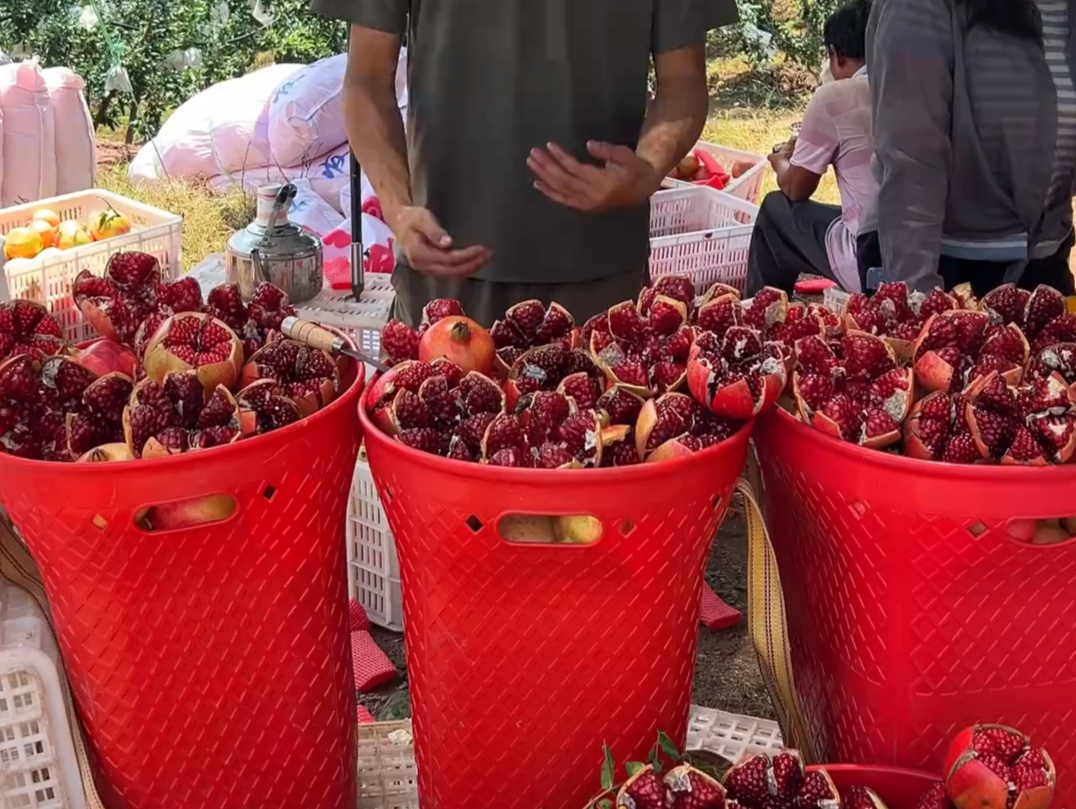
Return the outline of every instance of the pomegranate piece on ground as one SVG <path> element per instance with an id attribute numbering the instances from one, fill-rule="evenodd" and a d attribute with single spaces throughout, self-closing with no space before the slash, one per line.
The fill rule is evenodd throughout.
<path id="1" fill-rule="evenodd" d="M 67 415 L 81 413 L 85 407 L 83 397 L 86 391 L 96 380 L 95 374 L 64 356 L 55 356 L 42 359 L 26 354 L 21 354 L 0 363 L 0 451 L 28 459 L 56 461 L 71 461 L 75 459 L 68 448 Z"/>
<path id="2" fill-rule="evenodd" d="M 182 313 L 170 317 L 163 322 L 146 346 L 144 356 L 144 365 L 147 377 L 161 384 L 168 373 L 194 370 L 208 393 L 220 385 L 230 389 L 236 384 L 242 364 L 243 348 L 236 334 L 221 321 L 201 313 Z"/>
<path id="3" fill-rule="evenodd" d="M 219 285 L 210 291 L 204 310 L 208 314 L 224 323 L 233 330 L 242 342 L 245 362 L 249 360 L 258 349 L 282 338 L 280 331 L 283 320 L 296 314 L 283 290 L 268 282 L 262 282 L 255 290 L 249 305 L 243 303 L 238 284 Z"/>
<path id="4" fill-rule="evenodd" d="M 669 392 L 657 399 L 648 399 L 642 407 L 635 426 L 636 449 L 639 459 L 646 462 L 659 462 L 694 453 L 713 446 L 727 439 L 739 429 L 741 424 L 719 418 L 708 412 L 691 397 L 684 394 Z"/>
<path id="5" fill-rule="evenodd" d="M 338 366 L 327 352 L 307 346 L 292 340 L 285 339 L 262 347 L 243 367 L 240 384 L 244 387 L 259 379 L 272 379 L 281 386 L 285 394 L 297 404 L 301 414 L 305 417 L 332 403 L 340 391 L 340 375 Z"/>
<path id="6" fill-rule="evenodd" d="M 900 428 L 909 412 L 913 394 L 912 370 L 899 367 L 890 347 L 882 338 L 860 332 L 850 332 L 832 346 L 819 337 L 803 338 L 796 343 L 797 368 L 793 376 L 793 393 L 801 420 L 830 435 L 871 448 L 883 448 L 900 441 Z"/>
<path id="7" fill-rule="evenodd" d="M 746 327 L 730 327 L 721 340 L 713 332 L 704 332 L 697 337 L 688 360 L 688 386 L 696 400 L 720 417 L 742 420 L 752 418 L 772 406 L 784 389 L 787 380 L 785 360 L 780 347 L 773 343 L 764 343 L 756 330 Z"/>
<path id="8" fill-rule="evenodd" d="M 30 301 L 16 300 L 6 303 L 0 304 L 0 362 L 20 354 L 31 354 L 38 358 L 56 355 L 64 351 L 67 346 L 62 328 L 59 323 L 44 306 Z"/>
<path id="9" fill-rule="evenodd" d="M 963 731 L 954 738 L 945 757 L 946 793 L 957 809 L 1046 809 L 1053 797 L 1056 783 L 1055 767 L 1044 749 L 1033 749 L 1029 738 L 1015 729 L 999 725 L 977 725 Z"/>
<path id="10" fill-rule="evenodd" d="M 208 393 L 195 371 L 169 373 L 161 383 L 149 378 L 135 386 L 123 417 L 124 432 L 128 446 L 136 457 L 159 457 L 231 444 L 243 437 L 240 409 L 231 393 L 221 385 Z"/>

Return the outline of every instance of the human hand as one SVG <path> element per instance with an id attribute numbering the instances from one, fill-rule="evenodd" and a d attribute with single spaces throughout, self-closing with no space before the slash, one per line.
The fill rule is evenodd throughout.
<path id="1" fill-rule="evenodd" d="M 643 204 L 660 187 L 663 177 L 653 166 L 627 146 L 592 141 L 587 144 L 589 154 L 604 162 L 603 167 L 581 163 L 554 143 L 548 143 L 546 149 L 532 148 L 526 163 L 536 177 L 535 188 L 553 201 L 578 210 L 594 212 Z"/>
<path id="2" fill-rule="evenodd" d="M 477 245 L 457 249 L 452 247 L 453 240 L 428 209 L 417 207 L 403 207 L 393 210 L 386 210 L 387 222 L 410 267 L 416 271 L 424 274 L 452 278 L 461 278 L 471 275 L 492 259 L 492 251 L 485 247 Z"/>

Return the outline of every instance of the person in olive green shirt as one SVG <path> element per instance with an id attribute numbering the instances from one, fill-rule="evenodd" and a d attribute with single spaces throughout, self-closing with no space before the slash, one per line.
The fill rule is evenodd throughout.
<path id="1" fill-rule="evenodd" d="M 371 181 L 396 240 L 397 264 L 393 277 L 397 317 L 415 326 L 427 301 L 440 297 L 458 298 L 470 315 L 488 326 L 512 304 L 526 299 L 557 300 L 581 321 L 619 301 L 635 297 L 648 278 L 649 198 L 700 136 L 709 109 L 704 52 L 707 29 L 736 20 L 734 0 L 313 0 L 314 10 L 351 23 L 350 51 L 343 98 L 351 147 Z M 401 38 L 407 35 L 409 96 L 407 131 L 397 108 L 394 79 Z M 657 83 L 648 103 L 648 77 L 652 60 Z"/>

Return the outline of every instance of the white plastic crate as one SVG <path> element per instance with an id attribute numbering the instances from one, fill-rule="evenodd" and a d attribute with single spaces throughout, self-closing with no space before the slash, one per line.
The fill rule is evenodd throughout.
<path id="1" fill-rule="evenodd" d="M 401 584 L 394 538 L 389 528 L 363 448 L 357 462 L 349 503 L 346 532 L 349 591 L 349 597 L 362 605 L 372 623 L 394 631 L 403 631 Z"/>
<path id="2" fill-rule="evenodd" d="M 716 282 L 722 282 L 743 291 L 746 282 L 747 262 L 753 228 L 759 210 L 758 206 L 709 187 L 690 186 L 657 192 L 651 199 L 650 222 L 650 271 L 652 278 L 672 274 L 689 276 L 700 293 Z"/>
<path id="3" fill-rule="evenodd" d="M 701 150 L 713 155 L 731 176 L 732 166 L 739 161 L 751 161 L 755 164 L 739 177 L 730 179 L 723 192 L 754 204 L 759 204 L 767 159 L 763 156 L 700 140 L 695 145 L 695 150 Z M 669 178 L 669 186 L 688 187 L 692 183 Z"/>
<path id="4" fill-rule="evenodd" d="M 85 809 L 86 801 L 58 670 L 59 656 L 55 641 L 44 614 L 27 592 L 0 579 L 0 609 L 2 613 L 0 652 L 0 809 Z"/>
<path id="5" fill-rule="evenodd" d="M 334 290 L 327 286 L 313 299 L 295 307 L 302 318 L 332 326 L 351 335 L 362 351 L 373 357 L 378 357 L 380 349 L 380 331 L 389 318 L 394 293 L 389 275 L 381 273 L 366 273 L 365 286 L 359 301 L 355 301 L 348 290 Z"/>
<path id="6" fill-rule="evenodd" d="M 772 756 L 784 749 L 779 727 L 775 721 L 729 713 L 692 704 L 690 712 L 686 743 L 687 750 L 707 750 L 735 763 L 747 755 L 761 753 Z"/>
<path id="7" fill-rule="evenodd" d="M 133 226 L 130 233 L 64 251 L 59 255 L 44 259 L 14 260 L 3 265 L 6 284 L 0 284 L 0 300 L 22 298 L 45 304 L 62 325 L 69 340 L 79 342 L 95 337 L 93 329 L 84 322 L 70 294 L 71 284 L 80 271 L 88 270 L 98 276 L 103 275 L 109 257 L 117 251 L 139 251 L 155 255 L 159 259 L 165 279 L 177 278 L 180 270 L 182 217 L 101 189 L 91 189 L 0 210 L 0 237 L 17 227 L 25 226 L 35 210 L 45 208 L 52 210 L 63 220 L 70 219 L 86 222 L 92 212 L 110 207 L 128 216 Z"/>

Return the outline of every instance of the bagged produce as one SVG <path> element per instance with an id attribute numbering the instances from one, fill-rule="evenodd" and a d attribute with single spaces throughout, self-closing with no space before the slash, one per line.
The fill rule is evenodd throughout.
<path id="1" fill-rule="evenodd" d="M 198 94 L 180 106 L 164 124 L 156 137 L 142 147 L 131 164 L 128 175 L 131 181 L 152 183 L 164 176 L 207 179 L 221 175 L 234 175 L 238 179 L 255 167 L 266 166 L 273 162 L 269 146 L 268 127 L 270 101 L 279 85 L 300 69 L 300 65 L 272 65 L 240 78 L 219 83 Z"/>
<path id="2" fill-rule="evenodd" d="M 309 181 L 311 190 L 335 207 L 339 203 L 341 192 L 349 183 L 348 147 L 345 143 L 332 152 L 308 164 L 282 168 L 275 165 L 263 165 L 228 174 L 220 174 L 211 178 L 208 183 L 214 188 L 225 190 L 239 186 L 255 192 L 259 186 L 303 179 Z"/>
<path id="3" fill-rule="evenodd" d="M 44 69 L 43 74 L 52 108 L 55 132 L 56 194 L 64 194 L 92 188 L 94 184 L 96 161 L 95 134 L 91 115 L 83 93 L 85 81 L 66 66 Z"/>
<path id="4" fill-rule="evenodd" d="M 320 237 L 339 227 L 343 220 L 341 214 L 323 198 L 317 194 L 311 189 L 309 181 L 304 179 L 297 179 L 292 181 L 296 188 L 297 192 L 289 211 L 289 219 L 296 224 L 314 233 Z"/>
<path id="5" fill-rule="evenodd" d="M 57 185 L 55 151 L 55 127 L 52 107 L 42 70 L 36 61 L 30 60 L 0 67 L 0 106 L 4 119 L 3 142 L 4 163 L 3 184 L 0 188 L 0 204 L 4 207 L 55 195 Z"/>
<path id="6" fill-rule="evenodd" d="M 304 67 L 278 87 L 271 100 L 269 112 L 269 140 L 273 161 L 282 166 L 300 165 L 330 152 L 347 140 L 341 97 L 347 60 L 346 53 L 324 59 Z M 401 51 L 396 78 L 396 90 L 400 109 L 407 106 L 406 49 Z"/>

